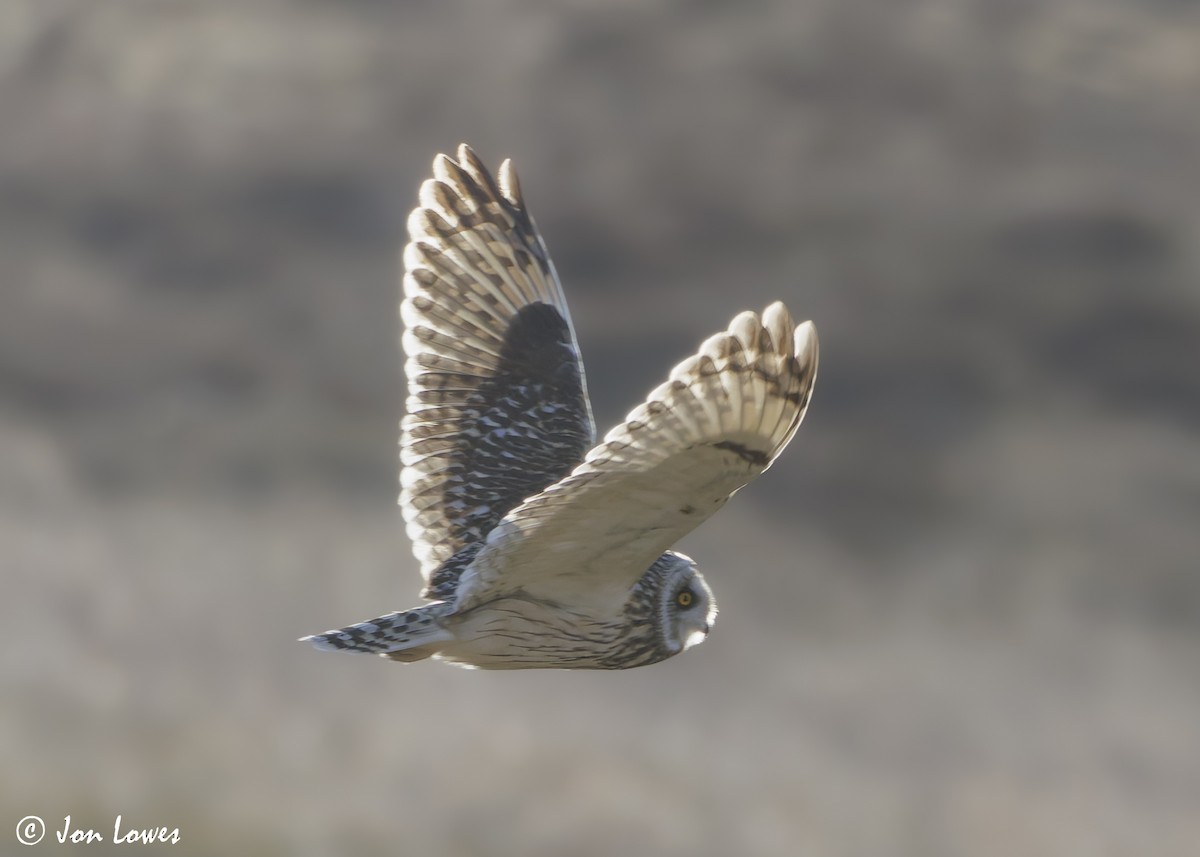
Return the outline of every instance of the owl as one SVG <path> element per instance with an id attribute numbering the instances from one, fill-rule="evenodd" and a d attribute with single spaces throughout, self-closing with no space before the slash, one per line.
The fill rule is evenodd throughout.
<path id="1" fill-rule="evenodd" d="M 431 657 L 479 669 L 623 669 L 660 662 L 706 639 L 718 612 L 712 591 L 692 559 L 668 548 L 722 507 L 735 492 L 765 471 L 793 437 L 807 408 L 817 371 L 818 341 L 811 321 L 796 326 L 782 303 L 735 316 L 726 331 L 711 336 L 617 426 L 597 441 L 578 344 L 558 277 L 524 200 L 513 165 L 505 160 L 495 178 L 465 144 L 454 159 L 439 154 L 409 219 L 401 309 L 408 395 L 400 442 L 402 511 L 425 584 L 422 594 L 430 603 L 303 639 L 320 649 L 372 653 L 407 663 Z"/>

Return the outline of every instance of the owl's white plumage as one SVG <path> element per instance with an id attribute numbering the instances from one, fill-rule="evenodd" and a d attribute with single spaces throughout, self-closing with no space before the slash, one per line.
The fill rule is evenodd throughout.
<path id="1" fill-rule="evenodd" d="M 402 311 L 409 395 L 401 436 L 402 509 L 432 604 L 307 638 L 320 648 L 374 652 L 405 661 L 434 656 L 468 665 L 495 668 L 555 667 L 620 668 L 663 660 L 703 638 L 716 615 L 715 601 L 692 561 L 667 549 L 721 507 L 733 493 L 765 471 L 795 434 L 809 401 L 817 366 L 817 337 L 811 322 L 796 326 L 782 303 L 735 316 L 727 331 L 712 336 L 597 444 L 579 351 L 560 283 L 522 198 L 514 169 L 505 161 L 496 183 L 471 150 L 463 145 L 456 161 L 440 155 L 409 220 Z"/>

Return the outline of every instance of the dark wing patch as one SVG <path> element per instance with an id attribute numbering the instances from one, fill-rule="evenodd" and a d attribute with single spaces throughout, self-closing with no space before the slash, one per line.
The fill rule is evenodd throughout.
<path id="1" fill-rule="evenodd" d="M 742 444 L 727 440 L 711 444 L 716 448 L 733 452 L 745 461 L 755 466 L 766 467 L 770 460 L 768 454 L 762 450 L 752 449 Z"/>
<path id="2" fill-rule="evenodd" d="M 441 509 L 447 539 L 466 545 L 431 574 L 425 597 L 445 598 L 482 539 L 506 514 L 530 496 L 568 474 L 581 461 L 591 442 L 591 423 L 576 405 L 584 393 L 579 368 L 573 358 L 570 329 L 554 307 L 539 303 L 524 306 L 511 321 L 494 376 L 480 383 L 458 418 L 458 433 L 449 441 L 433 439 L 427 443 L 441 447 L 450 479 L 430 489 L 432 505 Z M 418 456 L 424 451 L 424 441 L 416 441 L 411 447 Z M 421 506 L 425 495 L 415 494 L 411 501 Z"/>

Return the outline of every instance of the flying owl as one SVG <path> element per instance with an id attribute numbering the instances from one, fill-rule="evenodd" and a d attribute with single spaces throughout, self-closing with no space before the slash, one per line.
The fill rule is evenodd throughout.
<path id="1" fill-rule="evenodd" d="M 559 279 L 526 206 L 512 162 L 503 162 L 496 180 L 465 144 L 455 159 L 439 154 L 409 220 L 401 310 L 408 390 L 407 413 L 401 424 L 401 505 L 430 603 L 303 639 L 320 649 L 373 653 L 405 663 L 433 657 L 471 667 L 495 669 L 562 668 L 621 669 L 661 662 L 705 639 L 718 611 L 710 588 L 690 558 L 668 548 L 723 506 L 734 493 L 766 470 L 795 434 L 810 398 L 818 363 L 818 340 L 811 321 L 796 326 L 781 302 L 761 313 L 743 312 L 684 361 L 619 425 L 597 442 L 579 349 Z"/>

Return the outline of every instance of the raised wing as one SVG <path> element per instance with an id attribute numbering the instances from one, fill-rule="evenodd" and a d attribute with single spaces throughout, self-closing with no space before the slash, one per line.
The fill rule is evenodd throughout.
<path id="1" fill-rule="evenodd" d="M 811 321 L 796 327 L 783 304 L 775 303 L 760 316 L 747 311 L 734 318 L 727 332 L 708 338 L 698 353 L 675 368 L 670 377 L 602 441 L 571 474 L 513 510 L 497 526 L 460 582 L 456 607 L 460 611 L 503 592 L 519 589 L 542 598 L 613 607 L 623 602 L 631 586 L 661 553 L 723 506 L 732 494 L 766 470 L 795 434 L 810 398 L 818 363 L 818 341 Z"/>
<path id="2" fill-rule="evenodd" d="M 570 472 L 594 442 L 595 433 L 579 351 L 563 293 L 545 247 L 525 207 L 514 168 L 505 160 L 497 183 L 468 146 L 459 147 L 457 162 L 442 154 L 434 160 L 434 177 L 421 185 L 419 205 L 409 217 L 410 242 L 404 252 L 403 342 L 408 389 L 407 414 L 401 424 L 401 507 L 426 580 L 448 559 L 479 540 L 512 508 Z"/>

